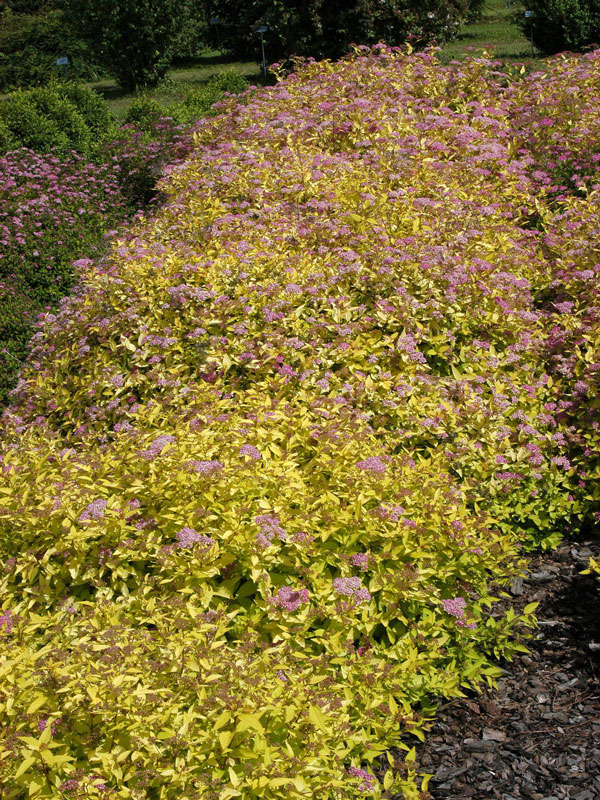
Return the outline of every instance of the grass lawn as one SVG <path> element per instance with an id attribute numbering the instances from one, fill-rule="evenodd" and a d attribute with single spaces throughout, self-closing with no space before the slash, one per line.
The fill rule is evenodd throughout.
<path id="1" fill-rule="evenodd" d="M 440 54 L 440 60 L 445 63 L 454 59 L 463 58 L 471 52 L 471 48 L 477 50 L 484 48 L 502 61 L 516 61 L 534 69 L 541 67 L 541 61 L 534 47 L 534 58 L 531 54 L 531 44 L 514 22 L 515 13 L 524 13 L 515 0 L 511 0 L 509 8 L 509 0 L 488 0 L 480 21 L 464 27 L 455 41 L 444 46 Z"/>
<path id="2" fill-rule="evenodd" d="M 245 76 L 249 83 L 259 84 L 263 82 L 262 68 L 256 62 L 241 62 L 232 60 L 215 50 L 202 54 L 196 61 L 172 68 L 160 86 L 155 89 L 143 92 L 144 95 L 152 97 L 162 105 L 167 106 L 182 101 L 190 88 L 202 86 L 213 76 L 224 71 L 235 71 Z M 102 94 L 106 100 L 112 113 L 119 118 L 123 118 L 136 95 L 119 88 L 114 80 L 104 79 L 100 81 L 84 84 Z"/>
<path id="3" fill-rule="evenodd" d="M 530 44 L 513 21 L 517 0 L 511 0 L 511 9 L 507 0 L 488 0 L 482 17 L 479 22 L 464 27 L 457 40 L 444 46 L 438 56 L 443 63 L 466 57 L 472 51 L 484 48 L 498 59 L 523 63 L 534 70 L 541 66 L 540 58 L 531 58 Z M 216 49 L 204 53 L 196 60 L 177 66 L 170 70 L 166 79 L 158 88 L 145 93 L 166 106 L 182 101 L 189 87 L 204 85 L 213 75 L 226 70 L 234 70 L 244 75 L 250 83 L 261 84 L 263 80 L 261 68 L 257 62 L 244 62 L 230 60 Z M 119 118 L 123 118 L 136 95 L 122 90 L 111 79 L 85 84 L 98 91 L 105 97 L 112 112 Z"/>
<path id="4" fill-rule="evenodd" d="M 456 40 L 444 46 L 439 56 L 442 63 L 447 63 L 451 60 L 464 58 L 473 51 L 484 48 L 496 58 L 503 61 L 512 61 L 522 63 L 533 69 L 541 68 L 539 53 L 535 50 L 532 58 L 530 41 L 524 36 L 514 21 L 515 13 L 524 13 L 515 0 L 511 0 L 509 8 L 509 0 L 488 0 L 481 19 L 477 22 L 464 27 Z"/>

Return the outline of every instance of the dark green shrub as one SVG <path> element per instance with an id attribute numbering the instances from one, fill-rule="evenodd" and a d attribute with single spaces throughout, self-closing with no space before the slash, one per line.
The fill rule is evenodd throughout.
<path id="1" fill-rule="evenodd" d="M 0 406 L 6 405 L 8 393 L 15 383 L 16 376 L 26 355 L 33 322 L 32 301 L 17 284 L 15 280 L 0 279 Z"/>
<path id="2" fill-rule="evenodd" d="M 481 19 L 483 12 L 485 6 L 486 0 L 468 0 L 468 11 L 467 22 L 475 22 Z"/>
<path id="3" fill-rule="evenodd" d="M 532 36 L 535 45 L 543 54 L 552 54 L 564 51 L 577 51 L 600 42 L 600 0 L 525 0 L 521 0 L 522 8 L 518 15 L 518 23 L 526 37 Z M 531 17 L 525 19 L 524 12 L 525 8 L 533 12 Z"/>
<path id="4" fill-rule="evenodd" d="M 117 81 L 121 86 L 129 90 L 157 85 L 164 76 L 171 63 L 178 42 L 188 17 L 189 4 L 181 0 L 62 0 L 63 8 L 73 20 L 81 37 L 87 42 L 95 57 Z"/>
<path id="5" fill-rule="evenodd" d="M 138 210 L 156 198 L 156 186 L 165 165 L 174 163 L 188 156 L 194 149 L 194 143 L 187 126 L 176 124 L 172 117 L 156 116 L 149 105 L 148 115 L 144 118 L 140 112 L 140 123 L 131 123 L 118 129 L 119 137 L 106 142 L 100 154 L 104 162 L 112 164 L 119 176 L 120 190 L 124 197 L 129 211 Z"/>
<path id="6" fill-rule="evenodd" d="M 0 103 L 0 143 L 3 147 L 3 152 L 20 147 L 26 147 L 41 153 L 47 152 L 54 148 L 61 152 L 76 151 L 85 155 L 91 154 L 110 128 L 111 120 L 106 104 L 102 98 L 91 90 L 71 85 L 54 84 L 46 87 L 39 87 L 25 91 L 19 89 Z"/>
<path id="7" fill-rule="evenodd" d="M 150 132 L 164 113 L 163 109 L 159 103 L 153 98 L 146 95 L 140 95 L 133 100 L 128 110 L 124 121 L 126 125 L 131 125 L 144 132 Z"/>
<path id="8" fill-rule="evenodd" d="M 69 141 L 66 135 L 55 122 L 39 112 L 38 108 L 31 102 L 30 93 L 18 90 L 11 95 L 0 104 L 0 119 L 9 132 L 15 147 L 25 147 L 40 152 L 47 152 L 55 147 L 64 152 L 68 147 Z"/>
<path id="9" fill-rule="evenodd" d="M 207 83 L 199 86 L 189 86 L 182 101 L 178 103 L 165 107 L 150 95 L 140 95 L 132 101 L 125 118 L 125 124 L 131 125 L 147 134 L 156 130 L 157 124 L 162 117 L 167 117 L 173 120 L 174 124 L 189 124 L 210 112 L 212 106 L 222 98 L 226 92 L 232 94 L 244 91 L 248 86 L 246 79 L 240 74 L 231 70 L 213 76 Z"/>
<path id="10" fill-rule="evenodd" d="M 113 163 L 97 165 L 77 155 L 59 157 L 55 154 L 42 155 L 20 148 L 0 157 L 0 407 L 7 402 L 9 390 L 14 386 L 19 370 L 29 351 L 28 344 L 36 314 L 49 304 L 54 305 L 67 294 L 73 283 L 77 266 L 74 261 L 84 256 L 95 258 L 103 251 L 105 234 L 125 217 L 127 209 Z"/>
<path id="11" fill-rule="evenodd" d="M 174 63 L 196 59 L 201 52 L 206 48 L 208 42 L 212 41 L 213 34 L 210 30 L 206 13 L 204 0 L 188 0 L 188 7 L 185 24 L 178 37 L 174 47 Z"/>
<path id="12" fill-rule="evenodd" d="M 243 75 L 233 70 L 228 70 L 212 76 L 208 83 L 208 86 L 233 94 L 243 91 L 248 87 L 247 81 Z"/>
<path id="13" fill-rule="evenodd" d="M 169 108 L 169 113 L 178 123 L 190 123 L 210 113 L 211 107 L 223 97 L 225 92 L 233 94 L 246 90 L 248 84 L 243 76 L 233 71 L 229 71 L 213 76 L 205 86 L 190 88 L 187 93 L 183 102 Z"/>
<path id="14" fill-rule="evenodd" d="M 13 135 L 5 123 L 0 118 L 0 153 L 7 152 L 18 147 L 18 142 Z"/>
<path id="15" fill-rule="evenodd" d="M 351 44 L 369 44 L 383 40 L 390 45 L 401 45 L 410 38 L 417 45 L 450 39 L 455 36 L 459 25 L 467 16 L 469 5 L 466 0 L 354 0 L 344 5 L 330 0 L 292 0 L 283 4 L 274 0 L 212 0 L 208 12 L 220 18 L 220 33 L 224 46 L 235 56 L 260 58 L 260 41 L 256 32 L 258 26 L 264 24 L 269 27 L 265 35 L 266 55 L 268 62 L 284 59 L 292 54 L 317 58 L 335 58 L 348 53 Z"/>
<path id="16" fill-rule="evenodd" d="M 72 103 L 83 118 L 85 123 L 96 138 L 103 138 L 114 124 L 113 119 L 106 102 L 100 94 L 77 83 L 68 83 L 57 86 L 57 91 L 67 100 Z"/>
<path id="17" fill-rule="evenodd" d="M 53 10 L 46 13 L 33 15 L 15 15 L 8 13 L 0 16 L 0 91 L 6 92 L 20 87 L 25 88 L 46 84 L 53 79 L 61 78 L 94 79 L 98 74 L 98 69 L 93 63 L 87 46 L 75 35 L 67 17 L 60 10 Z M 69 57 L 68 66 L 57 66 L 56 59 L 63 56 Z"/>

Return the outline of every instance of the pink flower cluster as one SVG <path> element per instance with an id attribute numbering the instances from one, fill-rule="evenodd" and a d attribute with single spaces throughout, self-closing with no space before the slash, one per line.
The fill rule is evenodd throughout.
<path id="1" fill-rule="evenodd" d="M 364 572 L 367 568 L 369 560 L 369 556 L 365 553 L 359 553 L 351 555 L 350 561 L 354 566 L 359 567 Z"/>
<path id="2" fill-rule="evenodd" d="M 446 612 L 458 618 L 463 617 L 466 605 L 465 599 L 459 596 L 455 597 L 456 598 L 442 600 L 442 605 Z"/>
<path id="3" fill-rule="evenodd" d="M 178 542 L 176 546 L 179 548 L 187 548 L 192 547 L 195 543 L 199 543 L 203 547 L 208 548 L 215 544 L 214 540 L 211 537 L 198 533 L 193 529 L 189 527 L 183 527 L 176 535 Z"/>
<path id="4" fill-rule="evenodd" d="M 80 785 L 79 781 L 75 779 L 67 779 L 60 784 L 59 789 L 64 792 L 74 791 L 78 789 Z"/>
<path id="5" fill-rule="evenodd" d="M 347 769 L 348 774 L 362 781 L 359 791 L 366 792 L 372 791 L 377 781 L 375 777 L 362 768 L 357 768 L 352 766 Z"/>
<path id="6" fill-rule="evenodd" d="M 100 498 L 91 502 L 81 514 L 80 513 L 79 520 L 81 522 L 102 519 L 107 506 L 107 500 Z"/>
<path id="7" fill-rule="evenodd" d="M 37 724 L 38 730 L 42 732 L 46 729 L 47 725 L 47 718 L 40 718 Z M 56 735 L 58 724 L 59 720 L 53 720 L 51 724 L 51 731 L 52 737 Z"/>
<path id="8" fill-rule="evenodd" d="M 8 633 L 12 632 L 14 622 L 14 618 L 10 609 L 7 609 L 4 614 L 0 615 L 0 630 L 4 629 Z"/>
<path id="9" fill-rule="evenodd" d="M 300 605 L 309 601 L 309 593 L 307 589 L 295 590 L 288 586 L 280 588 L 273 599 L 275 605 L 284 610 L 289 611 L 296 611 Z"/>
<path id="10" fill-rule="evenodd" d="M 246 455 L 250 456 L 253 460 L 258 460 L 262 458 L 260 451 L 254 446 L 249 444 L 243 444 L 239 451 L 241 455 Z"/>
<path id="11" fill-rule="evenodd" d="M 287 533 L 281 525 L 279 518 L 275 515 L 271 514 L 264 514 L 255 517 L 255 522 L 260 526 L 261 530 L 257 537 L 258 544 L 262 547 L 267 547 L 272 541 L 275 536 L 281 541 L 287 541 Z"/>
<path id="12" fill-rule="evenodd" d="M 176 441 L 174 436 L 167 434 L 162 434 L 155 439 L 151 444 L 148 449 L 142 452 L 141 455 L 148 460 L 152 460 L 161 454 L 163 449 L 168 445 Z"/>
<path id="13" fill-rule="evenodd" d="M 442 605 L 445 611 L 452 616 L 456 617 L 458 626 L 460 627 L 475 628 L 477 623 L 467 623 L 464 618 L 465 614 L 466 602 L 463 597 L 458 596 L 450 599 L 442 599 Z"/>
<path id="14" fill-rule="evenodd" d="M 333 581 L 333 587 L 338 593 L 353 598 L 356 604 L 367 602 L 372 598 L 368 590 L 362 586 L 361 580 L 359 577 L 353 576 L 354 577 L 342 578 L 335 578 Z"/>
<path id="15" fill-rule="evenodd" d="M 357 463 L 357 467 L 362 470 L 376 474 L 383 474 L 386 470 L 386 465 L 380 457 L 369 457 L 364 460 Z"/>
<path id="16" fill-rule="evenodd" d="M 224 469 L 223 463 L 217 460 L 199 461 L 194 460 L 186 462 L 186 466 L 194 472 L 204 475 L 209 476 L 219 472 Z"/>

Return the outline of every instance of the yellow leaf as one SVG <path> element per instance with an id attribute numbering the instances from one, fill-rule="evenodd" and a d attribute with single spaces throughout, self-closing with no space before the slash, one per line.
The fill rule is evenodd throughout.
<path id="1" fill-rule="evenodd" d="M 175 736 L 175 731 L 169 728 L 165 728 L 160 731 L 155 737 L 160 740 L 164 740 L 169 739 Z"/>
<path id="2" fill-rule="evenodd" d="M 227 749 L 233 737 L 233 732 L 229 731 L 223 731 L 218 735 L 219 742 L 223 750 Z"/>
<path id="3" fill-rule="evenodd" d="M 136 347 L 128 338 L 123 335 L 121 335 L 121 343 L 124 344 L 127 349 L 135 353 Z"/>
<path id="4" fill-rule="evenodd" d="M 300 777 L 292 778 L 290 782 L 294 784 L 299 791 L 307 791 L 308 787 L 304 780 Z"/>
<path id="5" fill-rule="evenodd" d="M 14 777 L 15 780 L 25 773 L 37 760 L 35 756 L 28 756 L 20 765 L 15 774 Z"/>
<path id="6" fill-rule="evenodd" d="M 391 770 L 387 770 L 385 774 L 383 784 L 385 789 L 387 790 L 391 788 L 393 784 L 394 780 L 393 772 Z"/>
<path id="7" fill-rule="evenodd" d="M 233 786 L 236 787 L 239 785 L 240 781 L 239 777 L 232 767 L 228 767 L 228 772 L 230 779 L 230 780 Z"/>
<path id="8" fill-rule="evenodd" d="M 35 750 L 39 750 L 39 744 L 38 740 L 33 737 L 27 736 L 23 736 L 18 738 L 22 741 L 23 741 Z"/>
<path id="9" fill-rule="evenodd" d="M 96 701 L 98 698 L 98 691 L 97 687 L 93 686 L 86 686 L 86 690 L 92 700 Z"/>
<path id="10" fill-rule="evenodd" d="M 46 699 L 43 695 L 37 697 L 30 705 L 27 710 L 26 714 L 32 714 L 38 710 L 44 705 Z"/>
<path id="11" fill-rule="evenodd" d="M 28 791 L 30 797 L 34 797 L 42 788 L 46 782 L 44 778 L 30 778 L 28 785 Z"/>
<path id="12" fill-rule="evenodd" d="M 42 758 L 47 764 L 52 765 L 55 759 L 55 758 L 51 751 L 46 749 L 40 752 Z"/>
<path id="13" fill-rule="evenodd" d="M 233 787 L 225 787 L 219 795 L 219 800 L 229 800 L 229 798 L 241 796 L 241 792 Z"/>
<path id="14" fill-rule="evenodd" d="M 262 734 L 264 733 L 264 729 L 257 714 L 241 714 L 235 729 L 241 732 L 249 728 L 253 728 Z"/>
<path id="15" fill-rule="evenodd" d="M 230 712 L 224 711 L 217 719 L 214 726 L 214 730 L 217 731 L 227 723 L 232 718 Z"/>
<path id="16" fill-rule="evenodd" d="M 314 705 L 310 705 L 309 710 L 309 717 L 312 722 L 315 725 L 325 732 L 328 732 L 328 728 L 326 718 L 325 716 L 319 707 Z"/>

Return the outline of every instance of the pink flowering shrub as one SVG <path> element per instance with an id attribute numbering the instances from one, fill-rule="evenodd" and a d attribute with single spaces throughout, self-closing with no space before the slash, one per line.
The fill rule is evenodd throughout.
<path id="1" fill-rule="evenodd" d="M 485 57 L 442 68 L 431 51 L 416 55 L 379 45 L 334 64 L 307 63 L 277 85 L 223 104 L 227 113 L 199 124 L 190 158 L 168 169 L 160 188 L 166 202 L 150 220 L 138 215 L 104 260 L 83 262 L 74 293 L 40 321 L 31 355 L 2 419 L 0 506 L 0 710 L 0 786 L 8 798 L 79 796 L 290 800 L 420 795 L 408 737 L 424 737 L 438 701 L 499 675 L 493 660 L 519 651 L 517 626 L 532 624 L 532 605 L 517 619 L 492 613 L 499 590 L 522 570 L 522 549 L 556 544 L 565 529 L 589 523 L 598 512 L 598 470 L 596 273 L 597 173 L 585 172 L 585 189 L 553 186 L 540 131 L 519 126 L 545 85 L 540 76 L 512 81 Z M 600 56 L 549 64 L 550 100 L 600 78 Z M 591 110 L 574 103 L 564 146 L 575 151 Z M 405 762 L 388 754 L 396 747 L 407 752 Z"/>
<path id="2" fill-rule="evenodd" d="M 117 138 L 112 138 L 103 145 L 100 156 L 104 162 L 113 166 L 119 179 L 119 186 L 131 211 L 143 208 L 156 197 L 155 187 L 164 167 L 188 156 L 193 150 L 192 132 L 193 126 L 175 123 L 170 117 L 159 117 L 151 120 L 143 127 L 130 123 L 119 127 Z"/>
<path id="3" fill-rule="evenodd" d="M 19 368 L 26 357 L 34 315 L 47 304 L 54 305 L 72 286 L 83 256 L 99 256 L 105 247 L 105 236 L 132 214 L 156 198 L 155 187 L 164 167 L 188 155 L 193 148 L 193 125 L 178 125 L 170 118 L 152 120 L 144 131 L 132 125 L 106 129 L 108 112 L 99 99 L 83 97 L 82 102 L 91 103 L 89 129 L 94 134 L 93 163 L 74 151 L 60 152 L 56 149 L 43 155 L 25 148 L 13 149 L 0 157 L 0 396 L 0 406 L 4 405 Z M 78 94 L 78 87 L 63 87 L 69 96 Z M 212 100 L 216 100 L 224 92 L 214 85 Z"/>
<path id="4" fill-rule="evenodd" d="M 99 254 L 104 233 L 125 217 L 125 202 L 119 187 L 118 177 L 111 166 L 88 163 L 75 153 L 63 159 L 55 155 L 39 155 L 29 150 L 21 149 L 5 154 L 0 159 L 0 404 L 4 404 L 8 390 L 14 385 L 16 374 L 25 358 L 36 312 L 48 303 L 53 303 L 66 294 L 73 281 L 73 261 L 81 256 Z"/>

